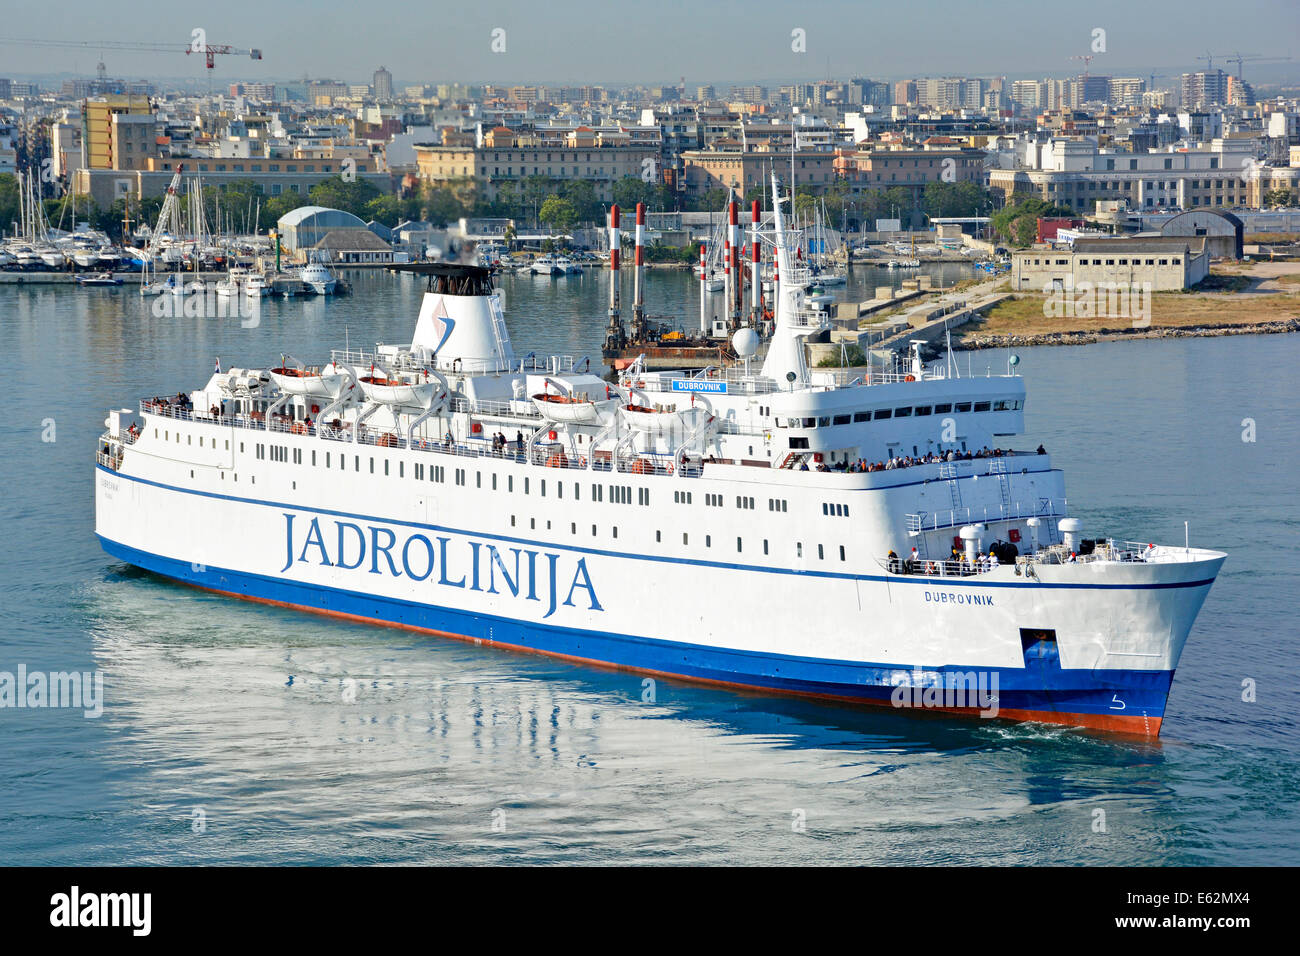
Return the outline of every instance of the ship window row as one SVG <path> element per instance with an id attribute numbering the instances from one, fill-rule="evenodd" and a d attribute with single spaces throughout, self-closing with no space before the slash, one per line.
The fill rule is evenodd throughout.
<path id="1" fill-rule="evenodd" d="M 788 502 L 784 499 L 769 499 L 768 504 L 768 508 L 770 512 L 788 512 Z"/>
<path id="2" fill-rule="evenodd" d="M 845 504 L 822 502 L 822 512 L 824 516 L 849 517 L 849 506 Z"/>
<path id="3" fill-rule="evenodd" d="M 854 413 L 851 417 L 853 423 L 911 417 L 919 417 L 941 414 L 1015 410 L 1023 408 L 1022 400 L 1000 400 L 994 401 L 947 403 L 879 409 Z M 850 423 L 850 416 L 843 414 L 834 416 L 775 418 L 775 426 L 782 428 L 817 428 Z"/>
<path id="4" fill-rule="evenodd" d="M 826 561 L 826 545 L 819 543 L 816 547 L 817 560 Z M 837 545 L 839 562 L 847 562 L 847 548 L 843 545 Z M 771 553 L 770 540 L 765 538 L 762 541 L 762 554 L 769 557 Z M 802 559 L 804 555 L 804 542 L 796 542 L 795 551 L 797 558 Z M 712 549 L 712 534 L 705 533 L 703 537 L 703 548 Z M 739 535 L 736 539 L 736 553 L 744 554 L 744 539 Z M 591 537 L 599 537 L 601 527 L 593 522 L 590 526 Z M 609 528 L 610 538 L 619 539 L 619 527 L 615 525 Z M 690 547 L 690 532 L 682 532 L 682 546 Z M 663 540 L 663 529 L 655 529 L 655 542 L 661 544 Z M 579 534 L 578 523 L 574 520 L 570 525 L 570 533 L 575 536 Z M 529 530 L 537 530 L 537 518 L 529 518 Z M 518 516 L 513 514 L 510 517 L 510 527 L 517 527 Z M 548 519 L 545 530 L 551 530 L 553 524 Z"/>

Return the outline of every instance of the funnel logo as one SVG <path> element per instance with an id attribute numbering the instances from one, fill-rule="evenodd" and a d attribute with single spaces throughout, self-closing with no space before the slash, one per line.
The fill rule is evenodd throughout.
<path id="1" fill-rule="evenodd" d="M 437 343 L 434 347 L 435 353 L 441 350 L 454 329 L 456 322 L 448 316 L 444 301 L 440 301 L 436 310 L 432 317 L 435 335 L 437 336 Z"/>

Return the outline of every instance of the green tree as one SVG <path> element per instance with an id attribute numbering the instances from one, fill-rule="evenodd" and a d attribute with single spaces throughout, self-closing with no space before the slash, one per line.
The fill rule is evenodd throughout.
<path id="1" fill-rule="evenodd" d="M 603 215 L 603 207 L 596 195 L 594 185 L 589 180 L 570 180 L 563 184 L 560 194 L 562 198 L 569 201 L 574 207 L 578 221 L 585 222 L 599 222 Z"/>
<path id="2" fill-rule="evenodd" d="M 572 202 L 568 199 L 552 196 L 545 199 L 541 206 L 538 219 L 556 233 L 568 233 L 578 221 L 577 211 Z"/>
<path id="3" fill-rule="evenodd" d="M 1292 200 L 1292 195 L 1289 190 L 1282 188 L 1276 188 L 1266 192 L 1263 197 L 1263 207 L 1284 207 L 1290 205 Z"/>
<path id="4" fill-rule="evenodd" d="M 340 175 L 321 181 L 311 188 L 308 195 L 312 204 L 345 211 L 364 219 L 366 204 L 381 194 L 378 188 L 369 182 L 361 179 L 345 182 Z"/>
<path id="5" fill-rule="evenodd" d="M 636 176 L 624 176 L 612 185 L 612 193 L 613 201 L 625 210 L 634 210 L 637 203 L 645 203 L 648 210 L 659 211 L 662 207 L 662 193 L 655 184 L 645 182 Z"/>
<path id="6" fill-rule="evenodd" d="M 377 221 L 389 227 L 394 226 L 402 219 L 403 202 L 395 196 L 389 195 L 380 195 L 366 203 L 364 219 Z"/>
<path id="7" fill-rule="evenodd" d="M 12 173 L 0 174 L 0 229 L 7 234 L 11 232 L 19 219 L 20 209 L 17 179 Z"/>
<path id="8" fill-rule="evenodd" d="M 1018 196 L 991 216 L 991 224 L 994 234 L 1003 240 L 1023 247 L 1031 244 L 1037 236 L 1037 218 L 1066 218 L 1075 216 L 1073 210 L 1068 207 L 1055 205 L 1035 196 Z"/>
<path id="9" fill-rule="evenodd" d="M 290 191 L 277 196 L 270 197 L 261 204 L 260 227 L 265 230 L 275 229 L 279 219 L 292 210 L 306 204 L 306 200 L 297 192 Z"/>

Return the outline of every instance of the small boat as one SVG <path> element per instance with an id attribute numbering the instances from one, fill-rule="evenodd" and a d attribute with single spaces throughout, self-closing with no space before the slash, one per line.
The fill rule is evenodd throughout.
<path id="1" fill-rule="evenodd" d="M 207 286 L 205 282 L 201 280 L 194 280 L 184 285 L 183 294 L 196 294 L 203 295 L 207 290 Z"/>
<path id="2" fill-rule="evenodd" d="M 338 280 L 324 264 L 319 262 L 311 262 L 304 266 L 300 275 L 301 281 L 318 295 L 331 295 L 337 290 Z"/>
<path id="3" fill-rule="evenodd" d="M 616 403 L 617 399 L 593 401 L 584 393 L 569 395 L 549 393 L 533 394 L 532 400 L 539 413 L 547 420 L 560 423 L 595 424 L 601 422 Z"/>
<path id="4" fill-rule="evenodd" d="M 115 276 L 109 272 L 102 272 L 93 274 L 79 275 L 75 276 L 75 280 L 82 286 L 102 287 L 103 286 L 122 286 L 124 280 Z"/>
<path id="5" fill-rule="evenodd" d="M 534 275 L 543 275 L 550 276 L 563 274 L 562 270 L 557 266 L 555 258 L 549 255 L 543 255 L 532 262 L 529 267 L 528 271 Z"/>
<path id="6" fill-rule="evenodd" d="M 334 365 L 328 365 L 322 369 L 313 367 L 309 368 L 301 368 L 279 367 L 270 369 L 269 374 L 277 386 L 287 394 L 300 395 L 316 398 L 335 399 L 342 393 L 348 382 L 348 376 Z"/>
<path id="7" fill-rule="evenodd" d="M 635 404 L 621 405 L 622 414 L 629 425 L 643 431 L 656 433 L 678 429 L 685 429 L 687 417 L 693 415 L 694 409 L 690 408 L 682 410 L 652 407 Z"/>
<path id="8" fill-rule="evenodd" d="M 243 293 L 247 296 L 256 297 L 261 297 L 269 295 L 271 291 L 270 287 L 264 275 L 260 273 L 250 273 L 244 281 Z"/>
<path id="9" fill-rule="evenodd" d="M 77 249 L 72 254 L 72 259 L 77 266 L 84 269 L 90 269 L 97 265 L 99 257 L 97 250 L 89 249 Z"/>
<path id="10" fill-rule="evenodd" d="M 559 256 L 554 261 L 554 267 L 557 275 L 565 275 L 582 274 L 582 267 L 566 256 Z"/>
<path id="11" fill-rule="evenodd" d="M 426 408 L 430 406 L 436 390 L 442 386 L 437 380 L 423 382 L 409 382 L 401 378 L 389 378 L 377 371 L 358 379 L 366 399 L 370 401 L 388 405 L 412 406 Z"/>

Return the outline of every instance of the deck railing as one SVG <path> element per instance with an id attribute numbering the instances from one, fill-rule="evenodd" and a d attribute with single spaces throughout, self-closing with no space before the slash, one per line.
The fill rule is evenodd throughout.
<path id="1" fill-rule="evenodd" d="M 1055 518 L 1068 516 L 1068 503 L 1066 498 L 1039 499 L 1037 503 L 1015 501 L 1008 506 L 985 507 L 978 509 L 966 508 L 943 510 L 932 513 L 909 513 L 905 515 L 906 529 L 910 534 L 947 529 L 977 522 L 987 522 L 1024 519 L 1032 517 Z"/>

